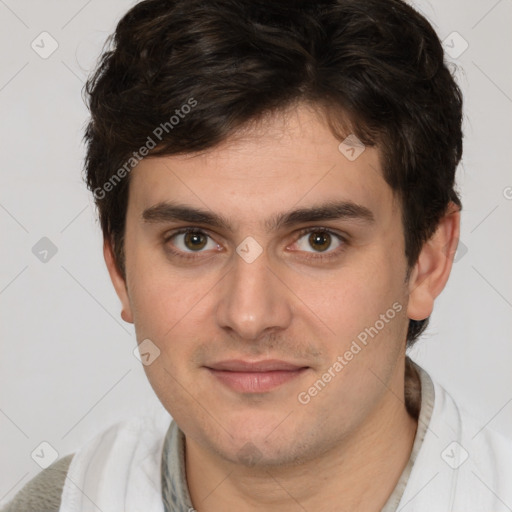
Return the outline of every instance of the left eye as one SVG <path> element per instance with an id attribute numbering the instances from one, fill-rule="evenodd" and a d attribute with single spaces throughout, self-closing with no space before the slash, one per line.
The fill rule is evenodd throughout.
<path id="1" fill-rule="evenodd" d="M 343 244 L 344 239 L 341 236 L 326 229 L 317 229 L 317 230 L 302 232 L 300 237 L 296 243 L 300 250 L 307 252 L 325 252 L 332 246 L 333 238 L 337 239 L 337 246 L 332 249 L 335 249 Z M 306 246 L 312 247 L 314 251 L 308 251 Z"/>

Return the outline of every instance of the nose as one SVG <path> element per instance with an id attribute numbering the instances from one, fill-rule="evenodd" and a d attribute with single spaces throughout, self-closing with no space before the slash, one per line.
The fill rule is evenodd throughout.
<path id="1" fill-rule="evenodd" d="M 265 251 L 252 262 L 248 262 L 235 253 L 232 269 L 222 281 L 222 291 L 216 311 L 218 325 L 240 339 L 255 341 L 271 333 L 285 329 L 289 326 L 292 318 L 291 303 L 292 299 L 290 290 L 283 282 L 283 278 L 271 268 Z"/>

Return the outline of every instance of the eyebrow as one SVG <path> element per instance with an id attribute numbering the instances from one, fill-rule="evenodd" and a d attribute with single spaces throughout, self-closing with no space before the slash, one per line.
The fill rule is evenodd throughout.
<path id="1" fill-rule="evenodd" d="M 283 228 L 306 222 L 350 219 L 360 221 L 366 224 L 371 224 L 375 222 L 375 217 L 372 211 L 368 208 L 350 201 L 332 201 L 326 203 L 279 213 L 272 216 L 265 220 L 264 225 L 268 233 Z M 220 214 L 174 202 L 161 202 L 144 210 L 142 217 L 145 223 L 160 223 L 176 221 L 182 221 L 197 224 L 202 224 L 232 232 L 233 224 L 230 219 Z"/>

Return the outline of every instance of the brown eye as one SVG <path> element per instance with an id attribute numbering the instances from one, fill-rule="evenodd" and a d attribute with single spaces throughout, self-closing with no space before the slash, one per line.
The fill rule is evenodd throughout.
<path id="1" fill-rule="evenodd" d="M 320 232 L 314 232 L 309 235 L 308 241 L 311 246 L 321 252 L 325 251 L 330 247 L 331 243 L 331 235 L 324 231 L 325 232 L 318 231 Z"/>
<path id="2" fill-rule="evenodd" d="M 209 249 L 219 249 L 220 246 L 206 233 L 198 229 L 184 228 L 165 237 L 165 243 L 170 251 L 176 254 L 180 253 L 184 254 L 199 253 L 205 252 Z"/>
<path id="3" fill-rule="evenodd" d="M 203 233 L 195 232 L 187 232 L 184 237 L 184 243 L 187 248 L 194 251 L 204 248 L 207 242 L 207 237 Z"/>
<path id="4" fill-rule="evenodd" d="M 294 245 L 293 251 L 297 251 L 303 253 L 303 257 L 308 260 L 314 261 L 318 261 L 337 257 L 341 255 L 347 245 L 345 236 L 326 228 L 316 227 L 314 228 L 305 228 L 298 234 L 298 238 Z"/>

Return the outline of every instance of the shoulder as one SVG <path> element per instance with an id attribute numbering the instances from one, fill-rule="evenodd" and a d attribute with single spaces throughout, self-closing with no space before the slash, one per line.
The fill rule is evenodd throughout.
<path id="1" fill-rule="evenodd" d="M 444 510 L 480 512 L 510 512 L 509 505 L 512 501 L 512 438 L 492 429 L 491 418 L 485 416 L 482 411 L 465 405 L 456 399 L 439 383 L 432 379 L 426 370 L 415 364 L 421 378 L 421 409 L 418 426 L 424 434 L 401 500 L 399 508 L 405 512 L 430 512 L 434 510 Z"/>
<path id="2" fill-rule="evenodd" d="M 439 383 L 434 383 L 436 399 L 435 409 L 436 420 L 447 424 L 451 430 L 453 435 L 466 444 L 468 449 L 473 449 L 479 460 L 487 459 L 495 462 L 499 459 L 506 461 L 506 465 L 512 473 L 512 437 L 493 429 L 490 425 L 492 418 L 486 418 L 482 411 L 474 408 L 470 408 L 465 404 L 460 403 L 443 387 Z M 481 448 L 486 448 L 483 452 L 479 452 Z M 493 462 L 492 466 L 497 467 Z"/>
<path id="3" fill-rule="evenodd" d="M 432 413 L 427 428 L 434 437 L 453 439 L 464 446 L 466 450 L 474 452 L 475 460 L 490 462 L 492 467 L 496 467 L 495 461 L 502 460 L 507 463 L 504 465 L 512 471 L 512 437 L 493 429 L 490 425 L 492 418 L 486 418 L 482 411 L 476 408 L 470 408 L 467 404 L 459 402 L 439 383 L 431 378 L 426 370 L 414 364 L 415 368 L 421 373 L 422 391 L 426 393 L 426 400 L 422 400 L 422 406 L 432 407 Z"/>
<path id="4" fill-rule="evenodd" d="M 446 414 L 457 420 L 451 423 L 452 428 L 460 427 L 460 431 L 458 436 L 462 445 L 467 453 L 467 458 L 473 461 L 473 469 L 476 471 L 480 470 L 488 474 L 505 474 L 512 482 L 512 436 L 504 434 L 492 428 L 491 422 L 492 418 L 486 417 L 481 410 L 469 408 L 464 404 L 460 404 L 445 390 L 440 386 L 436 386 L 436 390 L 444 405 L 439 411 L 441 417 Z M 451 415 L 447 412 L 451 409 L 453 411 Z"/>
<path id="5" fill-rule="evenodd" d="M 67 473 L 74 454 L 70 454 L 53 463 L 53 464 L 39 473 L 27 483 L 0 512 L 58 512 L 60 507 L 62 493 Z"/>
<path id="6" fill-rule="evenodd" d="M 457 512 L 467 510 L 474 512 L 499 512 L 512 510 L 505 504 L 512 504 L 512 438 L 492 429 L 490 425 L 491 418 L 487 418 L 478 410 L 470 408 L 454 399 L 448 391 L 438 383 L 431 380 L 425 370 L 420 370 L 422 374 L 422 382 L 432 396 L 432 400 L 427 400 L 427 405 L 432 405 L 432 412 L 425 429 L 425 436 L 415 462 L 401 503 L 405 511 L 424 512 L 432 510 L 453 510 Z"/>
<path id="7" fill-rule="evenodd" d="M 441 450 L 441 457 L 454 478 L 453 490 L 458 501 L 467 506 L 471 505 L 474 510 L 511 510 L 504 504 L 512 504 L 512 438 L 494 430 L 490 424 L 491 418 L 485 417 L 482 412 L 459 403 L 445 390 L 436 384 L 436 403 L 439 399 L 439 408 L 434 428 L 443 433 L 442 424 L 448 425 L 444 438 L 446 446 Z"/>
<path id="8" fill-rule="evenodd" d="M 89 501 L 94 502 L 98 510 L 111 510 L 112 504 L 116 504 L 115 510 L 128 510 L 127 503 L 134 510 L 152 510 L 152 506 L 162 502 L 161 485 L 161 473 L 162 451 L 165 435 L 171 421 L 170 415 L 162 406 L 153 411 L 124 419 L 97 433 L 75 453 L 62 494 L 61 506 L 63 510 L 81 510 L 86 508 Z"/>

